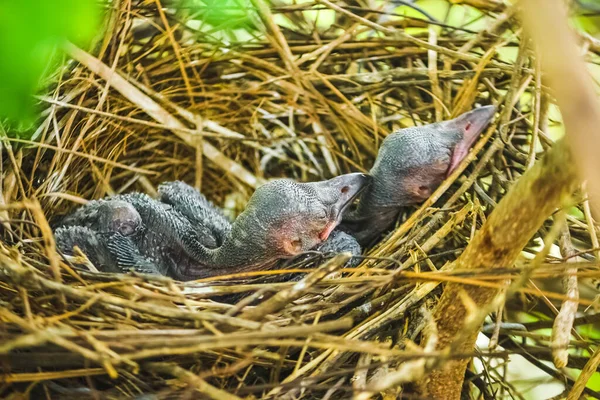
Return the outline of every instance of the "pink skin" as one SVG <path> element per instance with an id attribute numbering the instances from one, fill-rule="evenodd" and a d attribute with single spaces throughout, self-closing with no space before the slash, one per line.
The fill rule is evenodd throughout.
<path id="1" fill-rule="evenodd" d="M 353 201 L 362 191 L 367 186 L 363 186 L 357 191 L 351 191 L 351 187 L 346 185 L 339 190 L 346 196 L 342 201 L 342 205 L 334 207 L 334 219 L 330 220 L 326 225 L 319 235 L 319 239 L 323 242 L 327 240 L 333 231 L 340 223 L 342 219 L 344 212 L 350 205 Z"/>
<path id="2" fill-rule="evenodd" d="M 325 210 L 328 215 L 326 220 L 315 220 L 306 216 L 288 220 L 285 225 L 275 232 L 275 241 L 282 243 L 282 248 L 284 252 L 290 255 L 295 255 L 309 248 L 301 248 L 308 243 L 316 245 L 326 241 L 341 221 L 344 212 L 367 186 L 371 178 L 365 174 L 359 173 L 353 173 L 339 176 L 328 181 L 315 183 L 315 185 L 321 185 L 326 184 L 328 188 L 337 191 L 335 202 L 327 205 Z M 296 232 L 303 232 L 303 236 L 295 240 L 297 236 Z"/>
<path id="3" fill-rule="evenodd" d="M 319 235 L 320 240 L 324 242 L 325 241 L 326 241 L 331 233 L 336 227 L 338 225 L 339 221 L 334 221 L 336 222 L 329 222 L 324 229 Z"/>
<path id="4" fill-rule="evenodd" d="M 467 155 L 470 149 L 483 131 L 488 125 L 492 119 L 496 110 L 494 106 L 485 106 L 473 110 L 453 120 L 444 122 L 444 124 L 460 129 L 463 133 L 463 139 L 457 143 L 454 149 L 448 170 L 445 177 L 447 177 L 453 172 Z"/>

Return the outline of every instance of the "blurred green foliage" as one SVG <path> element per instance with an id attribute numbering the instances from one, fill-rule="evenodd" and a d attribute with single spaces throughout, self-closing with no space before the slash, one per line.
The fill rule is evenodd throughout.
<path id="1" fill-rule="evenodd" d="M 58 45 L 66 39 L 83 46 L 95 35 L 100 19 L 99 2 L 94 0 L 5 0 L 0 2 L 0 82 L 0 118 L 12 125 L 28 125 L 35 120 L 34 94 L 39 90 L 43 78 L 55 71 L 60 55 L 57 51 Z"/>
<path id="2" fill-rule="evenodd" d="M 251 19 L 250 10 L 252 6 L 249 0 L 183 0 L 185 7 L 191 11 L 193 19 L 199 20 L 209 25 L 217 30 L 226 29 L 254 29 L 254 25 Z"/>
<path id="3" fill-rule="evenodd" d="M 573 11 L 576 26 L 585 31 L 595 36 L 600 34 L 600 1 L 596 0 L 575 0 L 573 3 Z"/>

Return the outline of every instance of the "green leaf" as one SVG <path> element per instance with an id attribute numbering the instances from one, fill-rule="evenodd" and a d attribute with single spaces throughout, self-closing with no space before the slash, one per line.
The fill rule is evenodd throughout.
<path id="1" fill-rule="evenodd" d="M 217 29 L 237 29 L 241 28 L 248 29 L 255 28 L 249 15 L 252 8 L 250 0 L 182 0 L 185 8 L 189 8 L 193 13 L 193 18 L 204 22 Z"/>
<path id="2" fill-rule="evenodd" d="M 5 0 L 0 2 L 0 71 L 0 117 L 16 123 L 27 123 L 35 118 L 35 112 L 33 95 L 40 89 L 40 83 L 48 72 L 52 72 L 57 62 L 56 46 L 65 40 L 70 40 L 81 46 L 86 44 L 95 34 L 100 18 L 98 3 L 93 0 Z"/>

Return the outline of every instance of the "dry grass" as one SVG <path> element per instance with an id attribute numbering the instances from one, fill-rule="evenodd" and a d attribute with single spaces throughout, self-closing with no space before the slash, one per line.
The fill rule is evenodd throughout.
<path id="1" fill-rule="evenodd" d="M 451 27 L 408 35 L 403 28 L 428 26 L 419 18 L 380 19 L 383 12 L 324 0 L 292 6 L 263 7 L 261 0 L 253 1 L 266 31 L 239 43 L 223 34 L 190 29 L 183 22 L 193 17 L 185 10 L 159 12 L 156 3 L 119 1 L 111 11 L 106 34 L 91 55 L 70 45 L 66 52 L 80 62 L 64 70 L 53 89 L 40 99 L 45 110 L 33 141 L 5 139 L 2 154 L 2 240 L 0 255 L 0 355 L 5 370 L 0 394 L 38 398 L 123 398 L 154 393 L 163 398 L 225 398 L 318 398 L 364 396 L 391 398 L 402 391 L 373 385 L 379 380 L 401 382 L 392 372 L 422 358 L 421 331 L 427 327 L 440 282 L 451 281 L 499 287 L 519 272 L 509 266 L 495 274 L 454 271 L 448 268 L 509 187 L 541 155 L 528 143 L 535 142 L 539 151 L 551 145 L 548 130 L 550 97 L 545 93 L 537 65 L 509 8 L 505 11 L 498 1 L 460 1 L 481 8 L 490 24 L 486 33 Z M 151 193 L 161 181 L 180 179 L 196 185 L 211 199 L 235 215 L 259 183 L 278 176 L 314 181 L 349 171 L 368 171 L 384 136 L 400 127 L 446 119 L 472 108 L 476 104 L 497 104 L 501 112 L 462 167 L 418 210 L 408 210 L 398 228 L 373 249 L 359 268 L 341 270 L 343 257 L 308 261 L 303 282 L 266 282 L 259 273 L 184 283 L 158 277 L 97 274 L 75 269 L 55 252 L 49 222 L 88 199 L 135 190 Z M 520 396 L 501 367 L 490 362 L 517 353 L 569 386 L 574 374 L 545 366 L 539 360 L 552 360 L 550 335 L 537 330 L 550 327 L 562 296 L 556 286 L 543 291 L 531 284 L 497 316 L 511 322 L 528 313 L 537 317 L 522 333 L 495 332 L 494 339 L 504 347 L 478 354 L 489 369 L 470 379 L 489 396 Z M 549 256 L 535 274 L 536 282 L 553 281 L 567 268 L 588 279 L 598 276 L 594 255 L 599 246 L 587 201 L 577 205 L 567 217 L 571 243 L 561 242 L 564 253 L 589 262 L 567 263 L 561 257 Z M 583 329 L 573 337 L 568 367 L 582 369 L 594 342 Z M 305 9 L 336 9 L 336 28 L 316 30 Z M 582 298 L 576 326 L 595 324 L 598 319 L 586 307 L 593 302 Z M 514 63 L 501 60 L 498 49 L 519 49 Z M 534 256 L 540 248 L 533 241 L 524 254 Z M 276 24 L 274 16 L 287 18 L 287 28 Z M 592 40 L 588 59 L 597 61 Z M 536 236 L 546 237 L 550 222 Z M 514 339 L 517 335 L 528 339 L 526 345 Z M 279 276 L 290 270 L 267 272 Z M 237 305 L 226 302 L 235 294 Z"/>

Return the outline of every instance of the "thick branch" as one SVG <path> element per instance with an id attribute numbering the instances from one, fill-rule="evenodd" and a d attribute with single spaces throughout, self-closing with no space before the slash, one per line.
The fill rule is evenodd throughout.
<path id="1" fill-rule="evenodd" d="M 596 213 L 600 213 L 600 181 L 598 177 L 600 169 L 600 159 L 597 154 L 600 143 L 600 101 L 595 89 L 596 85 L 591 78 L 577 43 L 575 33 L 569 27 L 563 0 L 525 0 L 521 2 L 522 8 L 521 15 L 524 27 L 528 31 L 536 46 L 537 53 L 540 58 L 545 78 L 553 90 L 561 112 L 567 134 L 567 141 L 577 156 L 574 160 L 581 173 L 582 178 L 586 180 L 592 208 Z"/>
<path id="2" fill-rule="evenodd" d="M 456 268 L 461 269 L 477 268 L 490 270 L 513 265 L 522 250 L 549 215 L 569 197 L 578 185 L 575 166 L 566 144 L 561 140 L 546 155 L 520 178 L 498 205 L 489 218 L 456 262 Z M 454 349 L 459 352 L 469 352 L 473 350 L 479 329 L 464 328 L 468 313 L 460 298 L 463 291 L 480 307 L 488 306 L 499 292 L 485 288 L 455 284 L 448 284 L 434 313 L 438 331 L 438 348 L 445 348 L 454 342 Z M 427 393 L 437 399 L 459 399 L 463 380 L 468 359 L 448 361 L 442 369 L 433 372 L 426 384 Z M 455 340 L 460 340 L 460 345 L 456 346 Z"/>
<path id="3" fill-rule="evenodd" d="M 575 159 L 569 156 L 566 143 L 558 143 L 544 159 L 527 172 L 509 192 L 494 211 L 484 226 L 457 261 L 457 268 L 492 268 L 513 264 L 523 247 L 547 217 L 575 188 L 577 184 L 575 165 L 579 167 L 582 176 L 589 181 L 590 196 L 597 212 L 600 208 L 600 184 L 596 177 L 600 168 L 600 162 L 597 156 L 597 145 L 600 141 L 600 134 L 597 129 L 600 124 L 600 103 L 594 90 L 594 85 L 579 53 L 574 34 L 568 26 L 562 2 L 556 1 L 549 5 L 547 0 L 522 0 L 522 15 L 524 25 L 536 44 L 544 71 L 554 92 L 564 120 L 569 144 L 579 157 Z M 498 292 L 449 283 L 434 314 L 438 325 L 440 347 L 446 347 L 459 336 L 461 345 L 452 347 L 458 351 L 473 348 L 478 333 L 477 329 L 463 329 L 467 312 L 459 297 L 463 289 L 479 307 L 489 306 Z M 467 360 L 449 362 L 444 369 L 433 373 L 425 388 L 436 398 L 459 399 Z"/>

